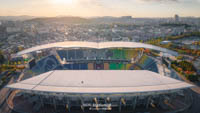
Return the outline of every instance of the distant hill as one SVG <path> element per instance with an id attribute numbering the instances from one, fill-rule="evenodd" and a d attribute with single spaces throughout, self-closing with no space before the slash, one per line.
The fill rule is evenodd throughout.
<path id="1" fill-rule="evenodd" d="M 122 23 L 132 23 L 134 19 L 130 16 L 115 17 L 109 16 L 106 16 L 102 17 L 97 17 L 89 19 L 93 22 L 98 23 L 119 23 L 117 22 Z"/>
<path id="2" fill-rule="evenodd" d="M 0 16 L 0 20 L 14 21 L 23 21 L 35 18 L 34 16 L 23 15 L 21 16 Z"/>
<path id="3" fill-rule="evenodd" d="M 36 23 L 34 22 L 39 23 L 60 23 L 71 24 L 88 23 L 116 23 L 120 22 L 125 23 L 132 23 L 134 19 L 130 16 L 116 17 L 107 16 L 101 17 L 85 18 L 80 17 L 66 16 L 49 17 L 37 17 L 24 15 L 22 16 L 0 16 L 0 20 L 18 21 L 31 22 Z"/>
<path id="4" fill-rule="evenodd" d="M 89 20 L 84 18 L 78 17 L 46 17 L 42 18 L 36 18 L 24 21 L 27 22 L 31 22 L 46 23 L 71 23 L 73 24 L 78 23 L 88 23 L 89 21 Z"/>
<path id="5" fill-rule="evenodd" d="M 52 17 L 36 18 L 24 21 L 26 22 L 30 22 L 45 23 L 66 23 L 64 24 L 69 23 L 69 24 L 84 23 L 112 23 L 117 22 L 115 23 L 119 22 L 122 23 L 120 22 L 125 23 L 132 23 L 134 19 L 130 16 L 116 17 L 107 16 L 101 17 L 85 18 L 80 17 L 66 16 L 68 17 L 64 16 L 66 17 L 60 16 L 56 16 L 58 17 Z"/>

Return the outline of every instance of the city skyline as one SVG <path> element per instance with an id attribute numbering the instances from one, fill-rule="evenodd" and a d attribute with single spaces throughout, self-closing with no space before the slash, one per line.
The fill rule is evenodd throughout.
<path id="1" fill-rule="evenodd" d="M 43 1 L 37 0 L 1 0 L 0 9 L 0 16 L 19 16 L 24 15 L 37 16 L 44 17 L 67 16 L 76 16 L 85 17 L 108 16 L 112 16 L 117 17 L 129 15 L 135 17 L 168 17 L 172 17 L 176 14 L 177 14 L 183 17 L 191 16 L 196 17 L 200 17 L 200 13 L 198 12 L 200 9 L 200 0 L 192 0 L 194 1 L 186 0 L 128 0 L 124 1 L 118 0 L 113 1 L 111 0 L 41 0 Z"/>

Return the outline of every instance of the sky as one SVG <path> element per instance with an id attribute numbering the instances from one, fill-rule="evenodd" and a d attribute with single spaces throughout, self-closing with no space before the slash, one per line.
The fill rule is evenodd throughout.
<path id="1" fill-rule="evenodd" d="M 115 17 L 123 16 L 144 17 L 172 17 L 176 14 L 183 17 L 190 16 L 200 17 L 200 0 L 0 0 L 0 16 L 18 16 L 22 15 L 37 16 L 47 17 L 62 16 L 75 16 L 86 17 L 109 16 L 117 16 Z"/>

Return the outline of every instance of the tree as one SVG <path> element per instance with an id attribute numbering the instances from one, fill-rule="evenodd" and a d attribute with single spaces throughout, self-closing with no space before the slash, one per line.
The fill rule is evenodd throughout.
<path id="1" fill-rule="evenodd" d="M 198 77 L 196 75 L 188 74 L 190 75 L 186 75 L 187 79 L 190 79 L 188 80 L 195 82 L 193 81 L 198 81 Z"/>

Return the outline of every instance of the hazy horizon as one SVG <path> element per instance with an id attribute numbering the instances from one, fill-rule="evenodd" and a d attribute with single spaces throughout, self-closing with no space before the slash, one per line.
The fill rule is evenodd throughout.
<path id="1" fill-rule="evenodd" d="M 2 17 L 18 17 L 22 16 L 20 17 L 25 16 L 37 18 L 46 18 L 61 17 L 73 17 L 88 18 L 97 18 L 106 17 L 110 17 L 119 18 L 125 16 L 130 16 L 132 15 L 128 15 L 116 16 L 104 15 L 106 16 L 90 16 L 86 17 L 82 16 L 78 16 L 74 15 L 75 16 L 69 15 L 64 15 L 50 16 L 39 16 L 25 15 L 9 15 L 5 16 L 7 15 L 1 15 L 3 16 L 0 15 Z M 174 18 L 174 15 L 176 14 L 172 15 L 171 17 L 135 17 L 133 15 L 132 18 L 153 18 L 151 19 L 156 18 Z M 180 18 L 191 18 L 189 17 L 194 18 L 200 18 L 200 16 L 183 16 L 179 15 Z"/>
<path id="2" fill-rule="evenodd" d="M 126 16 L 131 16 L 137 18 L 167 18 L 172 17 L 176 14 L 177 14 L 182 17 L 200 17 L 200 12 L 199 14 L 200 8 L 200 0 L 160 0 L 119 0 L 1 0 L 0 3 L 0 16 L 23 16 L 23 15 L 39 17 L 49 17 L 66 16 L 87 17 L 96 17 L 111 16 L 115 17 Z"/>

